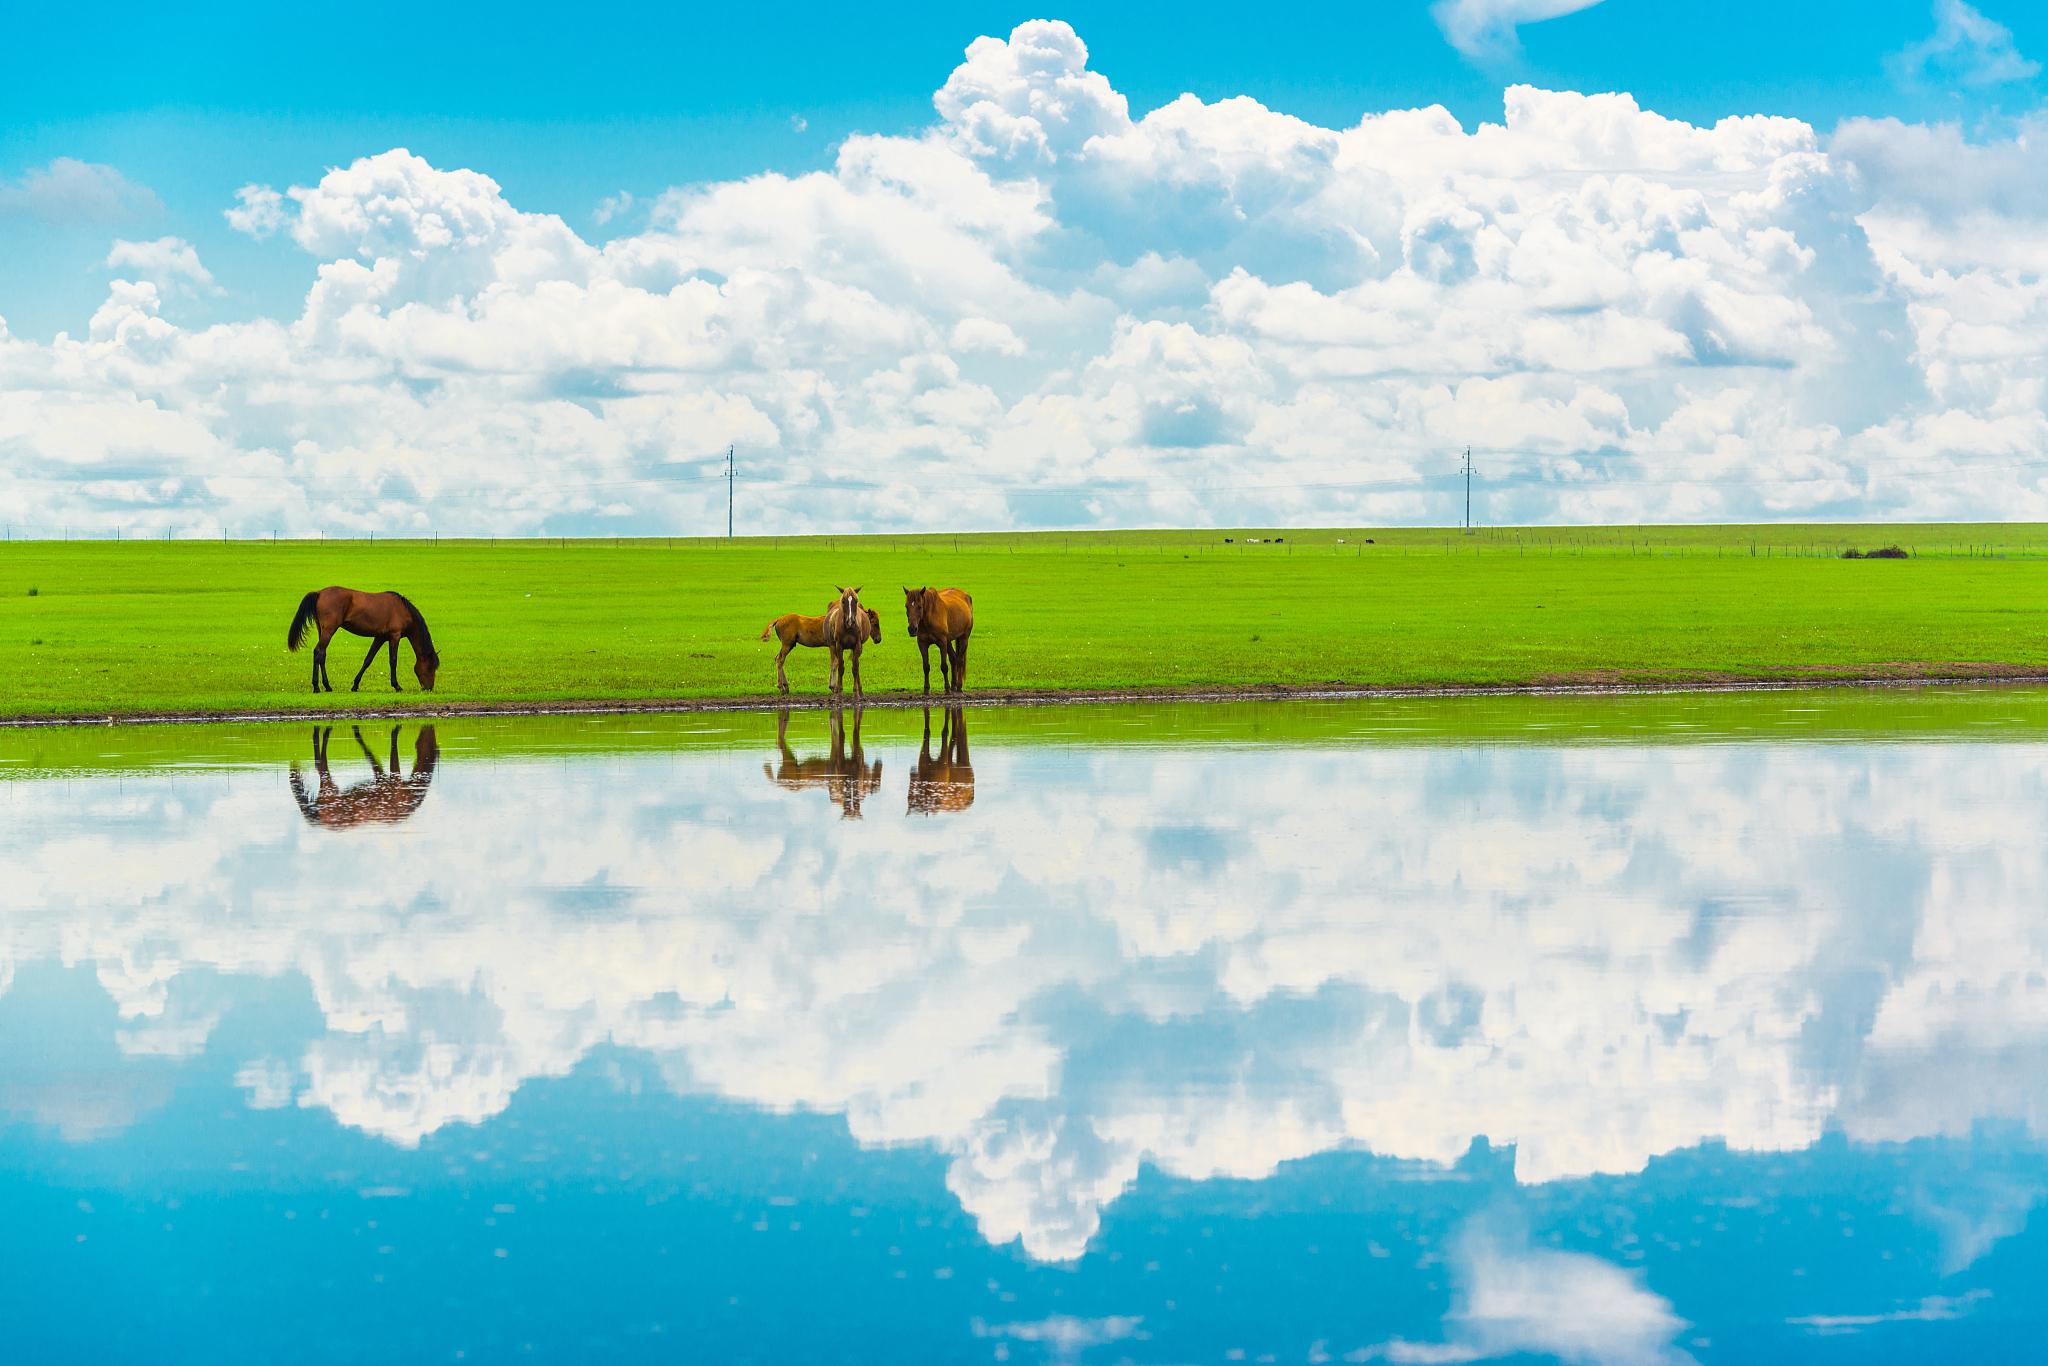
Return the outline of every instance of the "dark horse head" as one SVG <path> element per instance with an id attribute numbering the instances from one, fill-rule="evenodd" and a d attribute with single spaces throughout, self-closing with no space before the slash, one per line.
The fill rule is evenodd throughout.
<path id="1" fill-rule="evenodd" d="M 926 595 L 930 592 L 929 587 L 913 588 L 904 587 L 906 616 L 908 632 L 914 638 L 921 633 L 924 615 Z"/>
<path id="2" fill-rule="evenodd" d="M 415 605 L 401 594 L 395 594 L 412 615 L 412 626 L 405 632 L 414 647 L 416 678 L 422 690 L 428 692 L 433 691 L 439 662 L 439 655 L 423 615 Z"/>

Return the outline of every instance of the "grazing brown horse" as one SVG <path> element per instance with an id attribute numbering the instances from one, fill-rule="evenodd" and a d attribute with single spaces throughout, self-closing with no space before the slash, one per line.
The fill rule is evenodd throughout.
<path id="1" fill-rule="evenodd" d="M 389 768 L 384 767 L 364 740 L 359 727 L 351 727 L 355 739 L 371 766 L 373 777 L 344 789 L 336 785 L 328 766 L 328 743 L 334 727 L 314 728 L 313 737 L 317 792 L 308 792 L 297 763 L 293 763 L 288 777 L 292 792 L 307 823 L 330 829 L 344 829 L 366 824 L 393 824 L 407 819 L 419 808 L 431 783 L 439 752 L 433 725 L 421 727 L 416 738 L 413 769 L 409 777 L 402 772 L 398 747 L 399 725 L 391 730 Z"/>
<path id="2" fill-rule="evenodd" d="M 313 655 L 313 691 L 334 691 L 325 667 L 329 641 L 338 629 L 373 639 L 373 643 L 351 686 L 358 691 L 362 678 L 380 649 L 389 646 L 391 689 L 402 692 L 397 673 L 400 640 L 411 640 L 415 656 L 415 674 L 423 691 L 433 691 L 439 656 L 423 617 L 413 603 L 397 592 L 368 593 L 341 587 L 330 587 L 305 594 L 287 630 L 288 649 L 297 651 L 310 627 L 317 627 L 318 636 Z"/>
<path id="3" fill-rule="evenodd" d="M 907 809 L 909 813 L 933 814 L 962 811 L 972 805 L 975 793 L 974 776 L 968 750 L 964 710 L 958 706 L 945 709 L 938 755 L 935 759 L 931 752 L 930 711 L 925 709 L 923 740 L 915 768 L 910 778 Z"/>
<path id="4" fill-rule="evenodd" d="M 772 620 L 761 634 L 760 639 L 765 642 L 773 634 L 780 642 L 782 647 L 776 659 L 776 671 L 779 691 L 786 695 L 790 689 L 783 662 L 796 646 L 819 648 L 827 645 L 827 624 L 830 611 L 826 614 L 815 616 L 785 614 Z M 881 635 L 879 612 L 863 608 L 867 625 L 866 638 L 879 643 Z"/>
<path id="5" fill-rule="evenodd" d="M 878 759 L 870 766 L 865 763 L 860 732 L 862 710 L 857 705 L 853 711 L 851 750 L 847 748 L 842 711 L 834 708 L 829 714 L 830 752 L 823 758 L 799 759 L 787 742 L 788 711 L 778 713 L 777 741 L 781 756 L 779 769 L 764 763 L 764 775 L 779 787 L 794 791 L 823 786 L 831 800 L 839 804 L 843 819 L 859 819 L 863 798 L 880 790 L 883 764 Z"/>
<path id="6" fill-rule="evenodd" d="M 913 589 L 905 587 L 907 629 L 919 646 L 924 663 L 924 691 L 929 694 L 930 650 L 933 645 L 939 646 L 944 691 L 964 692 L 965 665 L 969 638 L 973 628 L 972 596 L 957 588 L 934 589 L 929 587 Z"/>

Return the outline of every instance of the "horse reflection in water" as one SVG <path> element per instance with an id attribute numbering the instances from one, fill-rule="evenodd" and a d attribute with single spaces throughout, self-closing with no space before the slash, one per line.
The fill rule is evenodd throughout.
<path id="1" fill-rule="evenodd" d="M 337 785 L 329 770 L 328 747 L 334 727 L 316 727 L 313 732 L 314 756 L 317 789 L 309 793 L 298 763 L 292 763 L 288 782 L 306 822 L 330 829 L 345 829 L 368 824 L 393 824 L 408 819 L 421 805 L 431 783 L 439 752 L 433 725 L 421 726 L 416 737 L 412 772 L 408 777 L 401 768 L 399 746 L 400 726 L 392 726 L 388 768 L 366 742 L 359 726 L 350 728 L 372 771 L 372 777 L 344 788 Z"/>
<path id="2" fill-rule="evenodd" d="M 975 781 L 968 750 L 966 726 L 963 708 L 951 707 L 944 710 L 938 754 L 935 758 L 931 749 L 931 709 L 925 709 L 922 747 L 909 783 L 908 812 L 930 814 L 963 811 L 973 804 L 975 792 Z"/>
<path id="3" fill-rule="evenodd" d="M 881 784 L 882 762 L 865 765 L 860 732 L 862 708 L 853 707 L 852 733 L 849 753 L 841 710 L 835 707 L 828 715 L 830 752 L 822 757 L 799 759 L 786 740 L 790 713 L 783 712 L 778 716 L 777 739 L 781 755 L 779 768 L 763 763 L 764 773 L 775 785 L 794 791 L 820 787 L 840 806 L 843 819 L 859 819 L 863 798 L 879 790 Z"/>

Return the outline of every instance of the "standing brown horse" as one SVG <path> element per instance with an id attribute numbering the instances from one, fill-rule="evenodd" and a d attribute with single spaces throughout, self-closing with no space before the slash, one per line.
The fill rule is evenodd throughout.
<path id="1" fill-rule="evenodd" d="M 309 627 L 317 626 L 318 637 L 313 656 L 313 691 L 334 691 L 325 667 L 329 641 L 338 629 L 373 639 L 373 643 L 351 686 L 358 691 L 362 678 L 380 649 L 389 646 L 390 680 L 393 691 L 401 691 L 397 673 L 400 640 L 411 640 L 415 656 L 415 674 L 423 691 L 433 691 L 439 657 L 422 614 L 405 596 L 395 592 L 368 593 L 341 587 L 330 587 L 305 594 L 287 630 L 288 650 L 298 650 Z"/>
<path id="2" fill-rule="evenodd" d="M 929 694 L 930 650 L 933 645 L 939 646 L 944 691 L 964 692 L 965 665 L 968 643 L 973 627 L 973 610 L 971 596 L 957 588 L 934 589 L 929 587 L 914 589 L 904 587 L 908 632 L 919 644 L 924 666 L 924 691 Z"/>
<path id="3" fill-rule="evenodd" d="M 792 613 L 777 617 L 766 626 L 759 638 L 765 642 L 773 634 L 780 642 L 782 647 L 776 659 L 776 671 L 779 691 L 786 695 L 790 689 L 783 662 L 796 646 L 819 648 L 827 645 L 827 615 L 809 616 Z M 878 642 L 882 638 L 878 611 L 863 608 L 867 627 L 866 639 Z"/>
<path id="4" fill-rule="evenodd" d="M 860 656 L 870 628 L 870 614 L 858 601 L 860 587 L 850 588 L 838 587 L 839 598 L 827 612 L 824 629 L 825 643 L 831 654 L 828 688 L 834 694 L 842 692 L 844 654 L 850 654 L 856 704 L 864 697 L 860 672 Z"/>

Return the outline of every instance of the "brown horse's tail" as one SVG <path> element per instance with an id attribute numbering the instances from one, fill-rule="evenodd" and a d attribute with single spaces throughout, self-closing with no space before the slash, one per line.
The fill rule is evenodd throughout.
<path id="1" fill-rule="evenodd" d="M 775 625 L 775 621 L 771 620 L 764 628 L 759 638 L 762 642 L 769 639 L 774 630 Z"/>
<path id="2" fill-rule="evenodd" d="M 319 595 L 317 590 L 304 595 L 288 628 L 287 645 L 289 650 L 296 651 L 300 646 L 306 633 L 316 614 Z"/>

